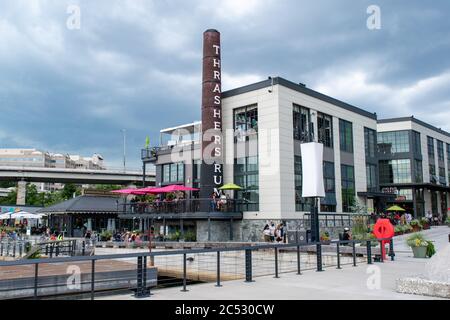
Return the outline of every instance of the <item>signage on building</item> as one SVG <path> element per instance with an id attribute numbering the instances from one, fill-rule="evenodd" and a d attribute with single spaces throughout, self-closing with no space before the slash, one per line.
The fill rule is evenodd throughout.
<path id="1" fill-rule="evenodd" d="M 203 52 L 203 71 L 202 94 L 202 161 L 200 182 L 201 184 L 201 198 L 209 198 L 213 192 L 220 194 L 219 188 L 223 185 L 223 143 L 222 128 L 221 73 L 221 58 L 220 33 L 215 30 L 208 30 L 204 33 Z"/>
<path id="2" fill-rule="evenodd" d="M 397 196 L 395 200 L 396 201 L 406 201 L 407 199 L 407 197 L 405 196 Z"/>
<path id="3" fill-rule="evenodd" d="M 382 188 L 382 193 L 389 194 L 394 194 L 398 195 L 399 193 L 398 189 L 395 187 L 384 187 L 386 188 Z"/>

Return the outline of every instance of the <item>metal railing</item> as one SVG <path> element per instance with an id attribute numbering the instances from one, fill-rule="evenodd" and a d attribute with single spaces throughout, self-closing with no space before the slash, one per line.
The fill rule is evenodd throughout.
<path id="1" fill-rule="evenodd" d="M 212 199 L 184 199 L 180 200 L 167 201 L 142 202 L 118 204 L 117 211 L 127 214 L 141 214 L 164 213 L 185 213 L 208 212 L 218 212 L 241 213 L 244 205 L 246 205 L 246 202 L 239 200 L 234 200 L 230 199 L 213 201 Z"/>
<path id="2" fill-rule="evenodd" d="M 361 218 L 366 219 L 368 223 L 371 217 L 370 215 L 360 214 L 355 214 L 333 213 L 319 213 L 319 221 L 320 227 L 325 228 L 341 228 L 346 226 L 351 227 L 354 223 L 354 218 Z M 303 217 L 303 223 L 306 228 L 309 228 L 311 225 L 311 213 L 305 213 Z"/>
<path id="3" fill-rule="evenodd" d="M 254 282 L 255 271 L 260 271 L 262 261 L 266 262 L 264 275 L 273 274 L 275 278 L 279 278 L 282 272 L 296 272 L 298 276 L 302 274 L 302 253 L 313 251 L 315 258 L 315 270 L 324 272 L 324 268 L 335 264 L 324 264 L 323 246 L 332 250 L 336 244 L 337 269 L 341 269 L 343 264 L 341 259 L 348 258 L 353 266 L 357 266 L 358 261 L 370 264 L 374 262 L 372 250 L 372 244 L 374 240 L 350 240 L 348 241 L 333 241 L 326 245 L 321 242 L 305 244 L 300 243 L 284 244 L 251 245 L 238 247 L 182 250 L 151 252 L 145 252 L 76 257 L 0 262 L 0 270 L 17 266 L 34 270 L 32 277 L 32 287 L 23 287 L 32 291 L 34 300 L 38 298 L 40 289 L 39 282 L 39 271 L 41 265 L 50 264 L 67 264 L 72 267 L 76 262 L 90 266 L 90 277 L 85 280 L 84 285 L 88 285 L 91 300 L 95 299 L 95 289 L 98 284 L 95 267 L 105 261 L 127 260 L 136 262 L 135 277 L 135 286 L 131 289 L 135 290 L 135 296 L 139 298 L 150 296 L 150 287 L 147 281 L 148 274 L 147 257 L 152 264 L 159 257 L 171 257 L 180 262 L 182 266 L 179 273 L 183 292 L 187 292 L 187 286 L 189 278 L 188 271 L 188 265 L 194 261 L 193 255 L 208 255 L 214 259 L 209 261 L 215 271 L 211 276 L 218 287 L 222 286 L 222 278 L 233 269 L 240 269 L 243 274 L 246 282 Z M 380 245 L 380 249 L 384 241 L 389 241 L 389 255 L 393 261 L 395 257 L 393 239 L 375 239 Z M 261 260 L 261 255 L 273 252 L 274 260 Z M 233 263 L 234 258 L 230 260 L 228 255 L 234 252 L 236 257 L 240 257 L 242 263 Z M 357 252 L 356 247 L 357 243 L 366 245 L 364 254 Z M 378 253 L 378 262 L 384 262 L 382 255 Z M 290 268 L 283 270 L 283 264 L 290 263 Z M 291 254 L 286 258 L 281 258 L 287 253 Z M 0 287 L 0 294 L 5 291 Z M 11 280 L 7 283 L 11 286 Z M 366 260 L 362 258 L 365 254 Z M 311 258 L 310 253 L 307 258 Z"/>

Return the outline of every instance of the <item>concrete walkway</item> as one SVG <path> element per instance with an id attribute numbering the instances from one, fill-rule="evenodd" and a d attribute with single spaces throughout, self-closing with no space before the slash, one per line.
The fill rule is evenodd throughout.
<path id="1" fill-rule="evenodd" d="M 291 274 L 282 274 L 278 280 L 271 277 L 257 277 L 253 283 L 246 283 L 240 280 L 236 281 L 223 282 L 223 287 L 217 289 L 212 283 L 189 286 L 189 292 L 180 292 L 180 287 L 154 290 L 153 295 L 147 299 L 154 300 L 244 300 L 250 299 L 259 300 L 309 300 L 313 299 L 326 300 L 334 299 L 339 300 L 382 299 L 390 300 L 395 299 L 437 299 L 429 297 L 403 294 L 395 292 L 395 280 L 402 277 L 416 275 L 422 272 L 427 259 L 413 259 L 411 250 L 404 245 L 407 235 L 395 238 L 396 246 L 399 250 L 396 256 L 396 262 L 388 261 L 370 266 L 366 264 L 360 264 L 356 267 L 346 266 L 341 270 L 329 268 L 323 272 L 307 271 L 301 275 Z M 448 235 L 450 231 L 449 227 L 438 227 L 422 232 L 426 237 L 434 241 L 438 250 L 448 245 Z M 130 294 L 104 297 L 98 299 L 125 300 L 136 299 Z M 380 288 L 374 288 L 371 284 L 375 270 L 380 276 Z"/>

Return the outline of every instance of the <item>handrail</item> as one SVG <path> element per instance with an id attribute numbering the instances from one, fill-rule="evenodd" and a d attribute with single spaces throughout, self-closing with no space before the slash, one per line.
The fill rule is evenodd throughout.
<path id="1" fill-rule="evenodd" d="M 324 245 L 324 242 L 312 242 L 310 243 L 275 244 L 251 246 L 213 248 L 209 249 L 198 249 L 178 250 L 154 252 L 144 252 L 120 254 L 116 254 L 93 256 L 85 256 L 73 257 L 36 259 L 23 261 L 8 261 L 0 262 L 0 267 L 5 266 L 13 266 L 47 263 L 59 263 L 81 261 L 113 260 L 116 259 L 125 259 L 143 257 L 170 256 L 189 254 L 212 253 L 222 252 L 243 251 L 251 250 L 250 251 L 286 248 L 309 247 L 311 246 Z M 389 241 L 393 238 L 383 238 L 381 239 L 346 240 L 334 240 L 330 243 L 343 244 L 355 244 L 360 243 Z"/>

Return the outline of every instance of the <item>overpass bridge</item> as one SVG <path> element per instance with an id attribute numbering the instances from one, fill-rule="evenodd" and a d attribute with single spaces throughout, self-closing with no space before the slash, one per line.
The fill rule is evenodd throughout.
<path id="1" fill-rule="evenodd" d="M 25 204 L 26 182 L 58 183 L 91 184 L 106 184 L 129 185 L 138 185 L 155 186 L 155 172 L 146 172 L 144 177 L 142 170 L 113 170 L 109 169 L 103 170 L 81 169 L 59 168 L 35 167 L 13 166 L 0 166 L 0 181 L 11 181 L 18 182 L 17 197 L 17 204 Z"/>

